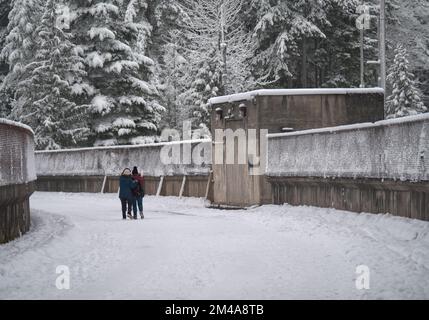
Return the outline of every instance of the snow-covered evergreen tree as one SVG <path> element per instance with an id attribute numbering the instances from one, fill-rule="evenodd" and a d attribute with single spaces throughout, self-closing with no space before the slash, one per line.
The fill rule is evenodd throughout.
<path id="1" fill-rule="evenodd" d="M 35 36 L 34 32 L 42 14 L 42 4 L 41 0 L 13 0 L 8 6 L 2 5 L 3 10 L 8 11 L 8 24 L 6 32 L 6 36 L 3 42 L 0 58 L 8 67 L 9 71 L 2 80 L 0 88 L 0 101 L 4 114 L 9 114 L 13 104 L 17 83 L 21 80 L 29 76 L 24 71 L 27 64 L 31 63 L 34 56 L 35 44 L 34 42 Z"/>
<path id="2" fill-rule="evenodd" d="M 146 0 L 71 0 L 73 7 L 72 29 L 75 35 L 75 42 L 80 45 L 84 53 L 89 82 L 95 87 L 96 93 L 92 101 L 92 132 L 95 145 L 109 145 L 135 143 L 143 142 L 147 136 L 156 135 L 164 108 L 158 103 L 158 91 L 152 80 L 154 61 L 145 54 L 152 28 L 144 15 L 148 5 Z"/>
<path id="3" fill-rule="evenodd" d="M 82 81 L 85 75 L 83 60 L 70 40 L 70 34 L 63 30 L 57 13 L 59 0 L 48 0 L 42 18 L 35 31 L 35 53 L 33 61 L 22 69 L 28 77 L 19 81 L 17 85 L 16 100 L 13 106 L 12 115 L 13 119 L 30 125 L 35 132 L 36 145 L 38 149 L 57 149 L 74 147 L 84 142 L 89 131 L 86 124 L 87 106 L 85 102 L 88 96 L 81 88 L 90 90 L 90 86 Z"/>
<path id="4" fill-rule="evenodd" d="M 42 10 L 42 3 L 38 0 L 13 0 L 11 4 L 11 9 L 9 16 L 8 35 L 7 35 L 4 47 L 1 53 L 1 58 L 5 60 L 9 65 L 11 71 L 9 73 L 5 85 L 10 86 L 16 83 L 22 75 L 23 69 L 32 59 L 34 52 L 35 41 L 34 32 L 39 21 Z"/>
<path id="5" fill-rule="evenodd" d="M 161 88 L 163 100 L 163 104 L 166 108 L 166 112 L 163 118 L 163 127 L 167 127 L 176 129 L 180 129 L 184 120 L 187 118 L 184 113 L 182 108 L 181 93 L 185 90 L 186 86 L 183 80 L 187 72 L 186 66 L 188 61 L 179 53 L 177 39 L 173 39 L 163 47 L 163 53 L 164 51 L 160 64 L 160 71 L 162 79 L 162 83 Z"/>
<path id="6" fill-rule="evenodd" d="M 11 9 L 9 0 L 0 0 L 0 48 L 4 47 L 6 39 L 8 23 L 9 23 L 8 17 Z M 5 76 L 8 72 L 8 67 L 4 60 L 0 60 L 0 83 L 2 82 Z"/>
<path id="7" fill-rule="evenodd" d="M 275 2 L 266 0 L 260 1 L 255 0 L 251 3 L 257 12 L 256 16 L 258 20 L 254 32 L 259 44 L 259 51 L 255 58 L 256 72 L 261 72 L 261 70 L 269 70 L 272 79 L 274 80 L 290 78 L 298 73 L 296 69 L 300 67 L 301 72 L 302 85 L 306 86 L 308 61 L 308 48 L 310 39 L 325 39 L 326 37 L 321 27 L 329 24 L 327 19 L 326 12 L 330 4 L 330 0 L 321 0 L 316 2 L 304 0 L 296 1 L 277 1 Z M 297 60 L 298 56 L 303 61 L 294 65 L 289 62 L 293 59 Z"/>
<path id="8" fill-rule="evenodd" d="M 157 2 L 153 19 L 154 21 L 154 26 L 151 49 L 151 55 L 155 57 L 156 69 L 160 82 L 159 87 L 162 105 L 167 109 L 162 119 L 161 128 L 173 128 L 181 130 L 183 121 L 188 117 L 184 113 L 183 102 L 180 98 L 182 93 L 186 90 L 187 86 L 183 79 L 188 71 L 187 62 L 183 55 L 182 47 L 183 45 L 180 32 L 179 32 L 183 16 L 180 5 L 175 1 L 161 0 Z"/>
<path id="9" fill-rule="evenodd" d="M 10 0 L 0 0 L 0 48 L 3 48 L 5 44 L 7 33 L 8 21 L 9 23 L 8 17 L 10 10 Z M 11 100 L 12 94 L 7 92 L 0 90 L 0 118 L 6 118 L 9 116 L 11 107 Z M 0 89 L 5 77 L 9 71 L 8 65 L 5 61 L 0 59 Z"/>
<path id="10" fill-rule="evenodd" d="M 395 118 L 419 114 L 427 111 L 427 109 L 424 105 L 421 98 L 421 93 L 414 79 L 414 75 L 409 70 L 409 62 L 407 56 L 407 50 L 400 43 L 395 50 L 395 56 L 393 65 L 390 67 L 387 79 L 392 85 L 393 89 L 392 94 L 386 99 L 386 112 L 387 118 Z"/>
<path id="11" fill-rule="evenodd" d="M 270 74 L 269 80 L 276 82 L 270 87 L 342 87 L 359 86 L 359 60 L 360 54 L 359 31 L 356 27 L 356 20 L 359 15 L 356 11 L 357 7 L 362 4 L 362 0 L 322 0 L 318 1 L 308 0 L 282 0 L 278 1 L 260 0 L 251 0 L 251 14 L 247 19 L 257 21 L 254 25 L 254 34 L 258 42 L 255 58 L 255 66 L 254 73 L 257 75 L 268 70 Z M 377 27 L 374 19 L 371 30 L 366 31 L 365 40 L 365 54 L 367 60 L 376 60 L 377 41 L 376 36 Z"/>
<path id="12" fill-rule="evenodd" d="M 222 63 L 215 49 L 205 53 L 205 60 L 199 60 L 198 58 L 199 64 L 193 64 L 197 60 L 193 55 L 187 56 L 187 59 L 196 59 L 191 61 L 191 68 L 188 73 L 184 75 L 183 80 L 189 86 L 180 94 L 179 98 L 183 105 L 183 109 L 185 110 L 186 118 L 192 121 L 193 129 L 197 130 L 204 129 L 209 125 L 209 120 L 210 114 L 208 108 L 208 102 L 209 98 L 223 94 L 219 88 L 222 83 Z"/>
<path id="13" fill-rule="evenodd" d="M 326 37 L 322 40 L 314 39 L 317 49 L 314 53 L 314 59 L 310 58 L 314 64 L 310 64 L 309 70 L 314 66 L 314 80 L 313 82 L 315 87 L 351 87 L 360 85 L 360 32 L 356 27 L 356 20 L 360 14 L 357 11 L 357 7 L 362 4 L 362 0 L 344 0 L 346 1 L 331 2 L 331 7 L 327 12 L 327 17 L 329 24 L 322 29 Z M 365 30 L 365 54 L 367 60 L 376 60 L 379 58 L 370 56 L 370 54 L 374 54 L 377 45 L 369 43 L 371 41 L 369 36 L 370 30 Z M 374 20 L 372 24 L 372 30 L 377 30 Z"/>
<path id="14" fill-rule="evenodd" d="M 180 128 L 184 120 L 194 120 L 194 130 L 207 127 L 209 120 L 207 100 L 212 97 L 266 86 L 270 88 L 299 87 L 357 87 L 359 83 L 359 31 L 356 27 L 357 7 L 362 4 L 361 0 L 153 0 L 58 0 L 57 3 L 70 7 L 72 12 L 65 17 L 71 20 L 71 43 L 76 44 L 74 49 L 84 61 L 86 75 L 74 76 L 74 83 L 59 70 L 59 76 L 72 84 L 73 96 L 60 96 L 79 106 L 90 103 L 89 112 L 86 117 L 92 132 L 89 144 L 106 145 L 152 141 L 162 127 Z M 35 34 L 47 2 L 42 0 L 0 0 L 0 43 L 2 60 L 0 64 L 0 116 L 10 116 L 13 105 L 15 119 L 29 114 L 37 108 L 28 102 L 41 98 L 24 89 L 35 79 L 34 66 L 41 64 L 39 36 Z M 424 7 L 408 23 L 406 18 L 420 6 L 406 1 L 390 0 L 387 5 L 391 44 L 408 33 L 412 26 L 420 35 L 410 42 L 417 44 L 412 48 L 406 46 L 412 56 L 410 69 L 418 76 L 423 90 L 427 93 L 427 74 L 424 63 L 427 59 L 424 29 Z M 369 30 L 365 32 L 365 60 L 377 60 L 376 23 L 375 17 Z M 376 85 L 376 68 L 366 68 L 367 85 Z M 377 16 L 379 0 L 367 0 L 372 15 Z M 39 112 L 41 119 L 49 113 L 43 108 Z M 402 22 L 393 28 L 395 15 Z M 161 117 L 164 109 L 160 105 L 167 106 L 167 113 Z M 55 142 L 61 146 L 74 144 Z M 414 27 L 418 19 L 420 23 L 418 29 Z M 418 103 L 416 110 L 421 110 Z"/>
<path id="15" fill-rule="evenodd" d="M 5 27 L 7 27 L 8 21 L 8 16 L 11 9 L 11 1 L 9 0 L 0 0 L 0 28 L 2 29 Z"/>
<path id="16" fill-rule="evenodd" d="M 254 52 L 253 42 L 241 19 L 241 14 L 244 9 L 243 0 L 183 0 L 181 8 L 184 16 L 182 32 L 183 54 L 188 62 L 188 74 L 183 81 L 189 85 L 187 90 L 183 92 L 185 106 L 189 111 L 189 117 L 193 119 L 195 128 L 204 128 L 208 123 L 208 118 L 207 102 L 209 98 L 218 95 L 236 93 L 254 88 L 257 84 L 251 73 L 250 61 Z"/>

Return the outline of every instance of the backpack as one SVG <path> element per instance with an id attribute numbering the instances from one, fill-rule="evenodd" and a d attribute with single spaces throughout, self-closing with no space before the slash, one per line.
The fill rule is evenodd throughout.
<path id="1" fill-rule="evenodd" d="M 142 188 L 140 181 L 138 179 L 134 179 L 133 177 L 133 179 L 136 183 L 135 188 L 131 191 L 133 191 L 133 195 L 137 197 L 141 197 L 140 196 L 144 197 L 145 194 L 144 193 L 143 186 Z"/>

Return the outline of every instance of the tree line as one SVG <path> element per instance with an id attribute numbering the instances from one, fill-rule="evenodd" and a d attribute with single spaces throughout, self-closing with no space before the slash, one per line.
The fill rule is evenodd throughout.
<path id="1" fill-rule="evenodd" d="M 37 149 L 51 149 L 126 144 L 137 144 L 157 141 L 161 130 L 166 127 L 180 128 L 184 120 L 192 119 L 194 138 L 209 136 L 209 112 L 207 102 L 210 97 L 263 88 L 359 87 L 360 83 L 359 63 L 360 53 L 359 31 L 356 27 L 357 8 L 362 2 L 358 0 L 131 0 L 0 0 L 0 31 L 1 59 L 0 116 L 26 123 L 35 130 Z M 364 43 L 366 59 L 377 60 L 377 28 L 374 22 L 373 27 L 365 34 Z M 368 86 L 377 86 L 376 69 L 367 68 L 365 78 Z M 389 7 L 389 23 L 395 23 L 394 14 L 395 6 L 392 1 Z M 401 81 L 415 91 L 410 96 L 418 96 L 419 92 L 414 82 Z M 375 17 L 377 8 L 374 1 L 371 5 Z M 396 59 L 403 65 L 407 59 Z M 388 107 L 388 112 L 395 112 L 393 107 Z"/>

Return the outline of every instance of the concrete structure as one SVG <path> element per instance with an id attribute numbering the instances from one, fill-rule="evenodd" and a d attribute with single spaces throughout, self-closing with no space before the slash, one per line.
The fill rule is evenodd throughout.
<path id="1" fill-rule="evenodd" d="M 136 166 L 143 170 L 146 182 L 146 194 L 151 195 L 204 197 L 211 198 L 212 191 L 210 184 L 211 140 L 199 140 L 201 141 L 176 142 L 134 146 L 122 146 L 36 152 L 37 179 L 37 191 L 66 192 L 94 192 L 117 193 L 119 188 L 119 176 L 124 168 Z M 177 159 L 173 159 L 171 152 L 179 155 Z M 195 156 L 191 160 L 190 153 Z M 187 164 L 180 164 L 186 160 Z M 196 164 L 193 160 L 197 160 Z"/>
<path id="2" fill-rule="evenodd" d="M 288 203 L 294 205 L 307 205 L 334 208 L 357 212 L 385 213 L 429 221 L 429 114 L 417 116 L 371 123 L 282 134 L 274 134 L 269 136 L 268 148 L 267 175 L 272 187 L 272 201 L 276 204 Z"/>
<path id="3" fill-rule="evenodd" d="M 232 130 L 243 129 L 248 133 L 250 129 L 262 130 L 266 129 L 270 134 L 359 123 L 364 122 L 375 122 L 384 118 L 384 91 L 378 88 L 373 89 L 304 89 L 282 90 L 262 90 L 210 99 L 211 111 L 212 133 L 215 138 L 215 130 Z M 271 188 L 264 175 L 255 176 L 248 173 L 253 169 L 251 163 L 241 164 L 226 164 L 226 160 L 221 164 L 217 164 L 213 160 L 214 192 L 214 204 L 243 207 L 271 203 L 272 199 Z M 256 156 L 260 156 L 264 146 L 258 136 L 256 144 L 260 146 Z M 215 141 L 216 145 L 225 145 L 224 141 Z M 217 153 L 213 152 L 213 157 Z"/>
<path id="4" fill-rule="evenodd" d="M 250 129 L 266 129 L 269 133 L 265 139 L 256 136 L 257 144 L 264 141 L 256 151 L 256 156 L 264 155 L 258 165 L 246 158 L 244 164 L 210 164 L 216 157 L 218 145 L 223 152 L 227 145 L 223 140 L 213 142 L 209 140 L 162 144 L 81 149 L 36 153 L 38 178 L 37 189 L 43 191 L 86 192 L 107 192 L 116 193 L 118 189 L 118 177 L 123 168 L 136 165 L 144 170 L 146 179 L 146 193 L 154 195 L 205 197 L 212 201 L 215 206 L 242 207 L 271 203 L 328 207 L 358 212 L 386 213 L 429 221 L 429 164 L 427 160 L 429 147 L 429 114 L 393 120 L 376 121 L 383 118 L 383 93 L 378 89 L 361 90 L 318 90 L 262 91 L 212 99 L 212 117 L 214 138 L 216 129 L 243 130 L 245 139 L 250 136 Z M 182 161 L 186 150 L 204 161 L 187 164 L 167 164 L 161 160 L 165 147 L 178 148 Z M 234 150 L 234 158 L 239 155 Z M 239 141 L 234 141 L 235 148 Z M 256 171 L 260 175 L 252 175 Z"/>
<path id="5" fill-rule="evenodd" d="M 29 230 L 30 226 L 30 218 L 29 199 L 34 190 L 34 182 L 36 179 L 35 170 L 34 147 L 34 138 L 32 130 L 30 128 L 20 124 L 2 119 L 0 119 L 0 243 L 4 243 L 13 240 Z"/>

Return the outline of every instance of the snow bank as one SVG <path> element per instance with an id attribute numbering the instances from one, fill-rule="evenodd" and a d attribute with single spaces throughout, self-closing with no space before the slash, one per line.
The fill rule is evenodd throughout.
<path id="1" fill-rule="evenodd" d="M 381 88 L 328 88 L 324 89 L 271 89 L 257 90 L 244 93 L 235 94 L 226 96 L 217 97 L 209 99 L 209 104 L 213 105 L 234 102 L 251 100 L 258 96 L 285 96 L 308 95 L 336 95 L 359 94 L 384 94 L 384 90 Z"/>
<path id="2" fill-rule="evenodd" d="M 31 128 L 25 125 L 4 119 L 0 119 L 0 186 L 22 184 L 36 180 L 34 150 L 34 134 Z"/>
<path id="3" fill-rule="evenodd" d="M 390 179 L 408 181 L 429 181 L 429 115 L 423 115 L 383 121 L 372 124 L 371 123 L 303 131 L 299 132 L 269 135 L 267 174 L 271 176 L 296 176 L 366 178 Z"/>
<path id="4" fill-rule="evenodd" d="M 198 164 L 193 163 L 189 164 L 165 164 L 161 160 L 161 150 L 171 150 L 177 147 L 182 155 L 188 150 L 196 151 L 196 148 L 204 148 L 211 151 L 211 140 L 196 140 L 194 141 L 187 141 L 153 144 L 134 146 L 120 146 L 108 147 L 88 148 L 65 150 L 36 152 L 36 167 L 38 176 L 68 176 L 91 175 L 119 175 L 125 167 L 130 167 L 137 166 L 144 171 L 145 175 L 150 176 L 175 175 L 207 175 L 209 172 L 209 161 Z M 211 160 L 211 154 L 207 154 L 206 158 Z"/>

